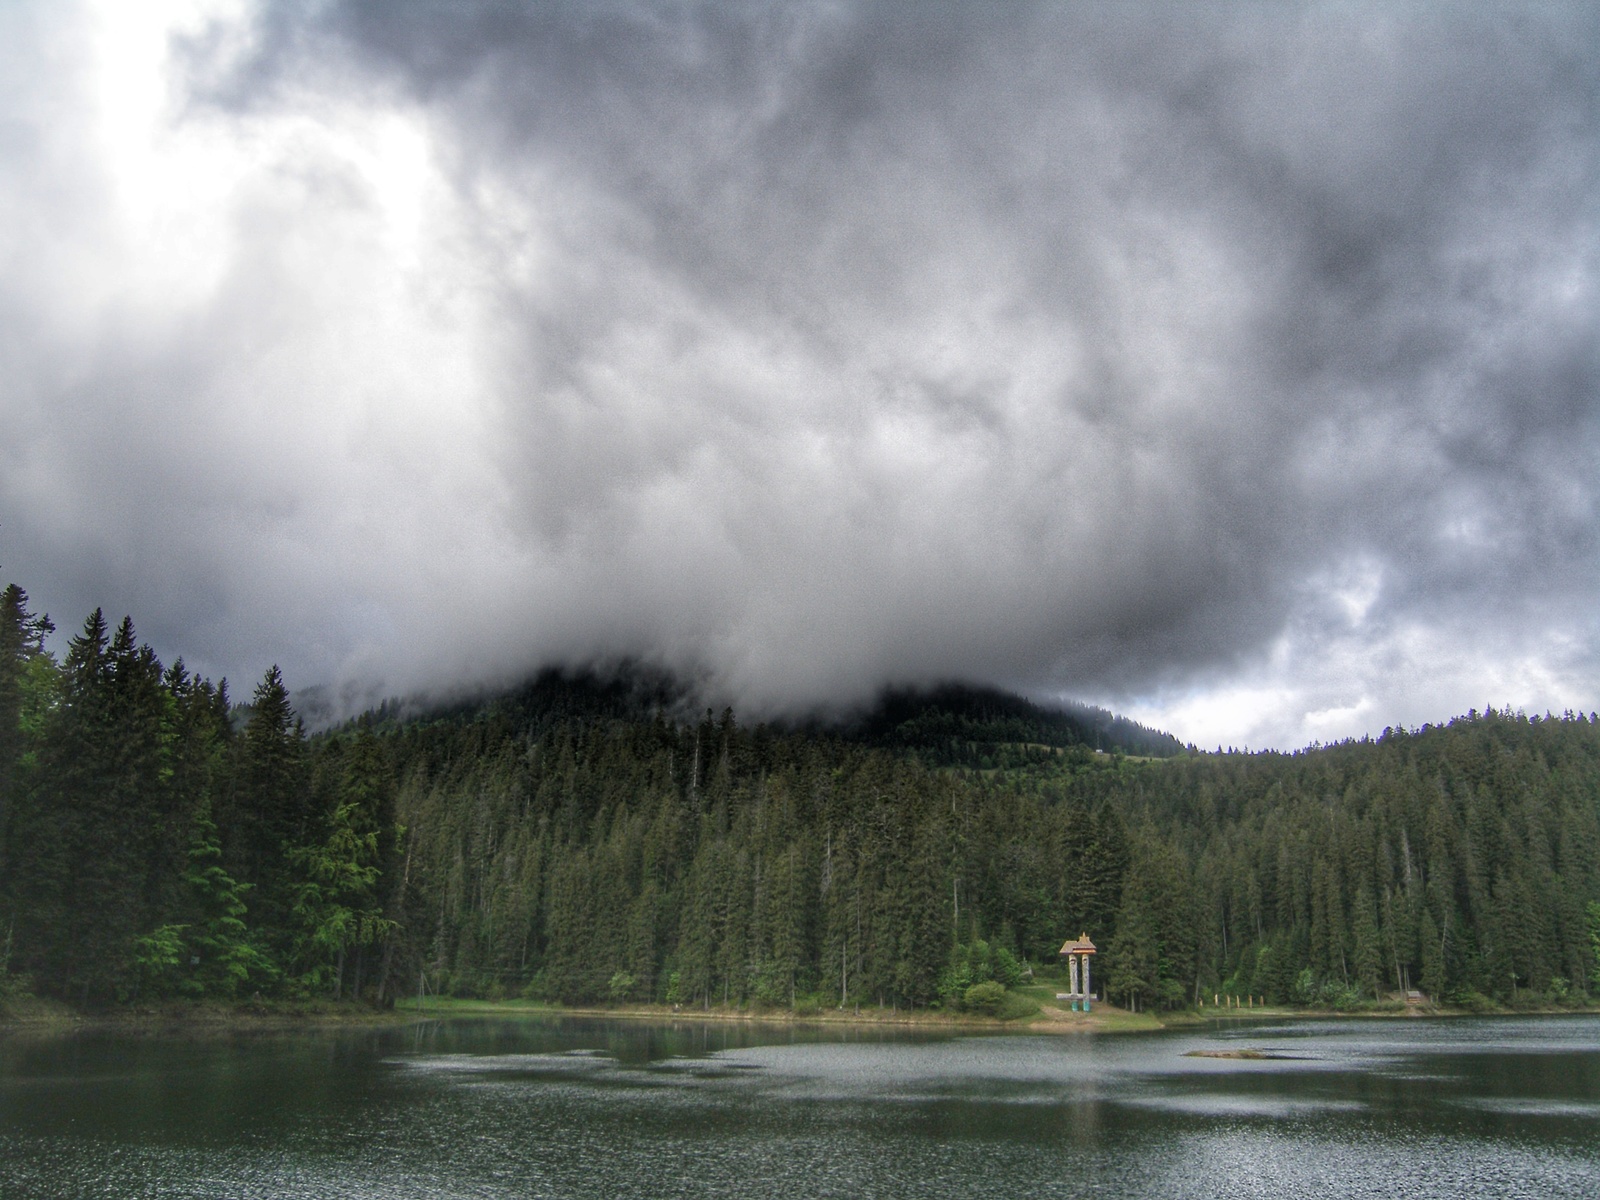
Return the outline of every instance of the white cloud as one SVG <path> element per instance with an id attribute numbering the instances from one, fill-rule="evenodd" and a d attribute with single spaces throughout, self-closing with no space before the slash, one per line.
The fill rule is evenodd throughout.
<path id="1" fill-rule="evenodd" d="M 1194 15 L 1180 37 L 1155 36 L 1170 18 L 1130 9 L 1086 40 L 1065 10 L 1002 18 L 977 5 L 922 22 L 855 11 L 657 14 L 635 29 L 625 7 L 581 21 L 513 14 L 486 31 L 468 5 L 441 27 L 433 7 L 279 9 L 224 3 L 13 8 L 0 15 L 0 265 L 0 504 L 6 569 L 66 626 L 96 604 L 131 613 L 164 653 L 240 678 L 282 660 L 295 684 L 340 680 L 390 690 L 508 679 L 539 664 L 634 655 L 681 670 L 756 711 L 860 699 L 879 685 L 955 677 L 1138 702 L 1133 715 L 1203 744 L 1291 745 L 1446 716 L 1469 703 L 1594 704 L 1596 524 L 1593 322 L 1599 268 L 1591 126 L 1553 60 L 1583 70 L 1582 39 L 1545 34 L 1508 46 L 1495 24 L 1469 24 L 1447 54 L 1419 18 L 1372 27 Z"/>

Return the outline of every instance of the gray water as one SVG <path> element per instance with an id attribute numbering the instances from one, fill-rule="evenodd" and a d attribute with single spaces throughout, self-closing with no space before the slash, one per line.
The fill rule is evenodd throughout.
<path id="1" fill-rule="evenodd" d="M 1160 1035 L 927 1037 L 879 1031 L 645 1024 L 567 1019 L 463 1020 L 375 1030 L 191 1037 L 97 1033 L 0 1037 L 0 1197 L 1013 1197 L 1328 1197 L 1373 1196 L 1600 1197 L 1600 1017 L 1548 1018 L 1239 1024 Z M 1284 1056 L 1256 1061 L 1186 1057 L 1189 1050 L 1248 1048 Z"/>

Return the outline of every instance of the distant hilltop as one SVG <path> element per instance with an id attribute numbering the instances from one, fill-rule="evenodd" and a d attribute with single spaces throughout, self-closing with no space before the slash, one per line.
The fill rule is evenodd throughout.
<path id="1" fill-rule="evenodd" d="M 1055 704 L 1037 702 L 995 687 L 951 681 L 927 687 L 886 687 L 870 705 L 767 721 L 774 728 L 839 739 L 908 754 L 932 765 L 977 765 L 1006 749 L 1081 750 L 1139 757 L 1171 757 L 1185 749 L 1176 737 L 1095 706 L 1070 702 Z M 394 698 L 367 705 L 368 720 L 401 722 L 419 717 L 459 716 L 491 708 L 534 726 L 575 718 L 631 719 L 656 716 L 683 724 L 695 721 L 706 711 L 692 687 L 664 672 L 632 663 L 607 670 L 547 668 L 520 686 L 498 693 L 446 699 Z M 329 727 L 355 707 L 321 686 L 295 692 L 295 706 L 310 730 Z"/>

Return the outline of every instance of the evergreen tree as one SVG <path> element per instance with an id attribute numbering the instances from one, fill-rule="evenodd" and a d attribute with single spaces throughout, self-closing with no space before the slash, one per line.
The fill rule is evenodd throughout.
<path id="1" fill-rule="evenodd" d="M 0 592 L 0 919 L 9 933 L 15 920 L 19 880 L 31 873 L 31 864 L 22 845 L 14 839 L 13 828 L 19 818 L 15 801 L 26 785 L 24 774 L 26 761 L 37 753 L 39 724 L 49 708 L 56 681 L 54 663 L 43 647 L 43 640 L 55 628 L 47 617 L 30 614 L 26 592 L 13 583 Z"/>
<path id="2" fill-rule="evenodd" d="M 740 727 L 729 712 L 686 726 L 632 706 L 628 687 L 547 677 L 512 697 L 410 721 L 383 710 L 355 728 L 307 739 L 275 668 L 257 689 L 243 733 L 234 734 L 225 689 L 160 665 L 126 620 L 114 633 L 96 613 L 57 668 L 19 590 L 0 595 L 1 917 L 15 922 L 12 961 L 47 990 L 77 998 L 305 987 L 381 998 L 426 972 L 431 985 L 493 995 L 522 991 L 565 999 L 785 1005 L 819 993 L 842 1005 L 965 1003 L 968 989 L 1017 979 L 1016 955 L 1052 956 L 1061 939 L 1085 930 L 1104 947 L 1104 979 L 1117 1002 L 1168 1008 L 1191 1004 L 1198 989 L 1338 1005 L 1419 984 L 1433 995 L 1555 1001 L 1593 985 L 1592 905 L 1600 904 L 1600 726 L 1585 716 L 1533 720 L 1504 712 L 1290 755 L 1188 754 L 1143 763 L 1070 745 L 1049 750 L 1006 742 L 1015 713 L 970 713 L 948 728 L 924 705 L 901 747 L 831 733 Z M 988 759 L 986 771 L 924 766 L 929 746 Z M 287 971 L 275 982 L 265 950 Z"/>
<path id="3" fill-rule="evenodd" d="M 1383 955 L 1377 919 L 1377 907 L 1370 884 L 1364 883 L 1357 888 L 1353 920 L 1354 960 L 1356 979 L 1369 996 L 1376 998 L 1382 992 Z"/>
<path id="4" fill-rule="evenodd" d="M 33 963 L 46 986 L 83 1000 L 111 998 L 128 976 L 136 937 L 153 923 L 151 870 L 161 859 L 159 847 L 170 808 L 168 747 L 163 728 L 169 698 L 161 686 L 161 666 L 149 648 L 139 645 L 127 618 L 110 637 L 99 609 L 70 644 L 64 670 L 62 699 L 45 728 L 29 835 L 38 840 L 29 898 Z"/>
<path id="5" fill-rule="evenodd" d="M 294 949 L 295 908 L 302 900 L 300 886 L 306 853 L 325 844 L 326 832 L 319 821 L 311 789 L 304 729 L 294 712 L 280 671 L 273 665 L 255 690 L 250 715 L 241 739 L 235 781 L 222 814 L 224 860 L 230 875 L 254 888 L 254 908 L 274 953 L 287 962 Z"/>
<path id="6" fill-rule="evenodd" d="M 246 926 L 248 885 L 237 882 L 225 870 L 216 828 L 205 807 L 195 814 L 188 856 L 190 866 L 186 873 L 191 919 L 187 937 L 193 969 L 181 987 L 187 993 L 231 997 L 248 986 L 266 986 L 277 972 Z"/>
<path id="7" fill-rule="evenodd" d="M 359 800 L 346 799 L 335 809 L 326 841 L 319 845 L 300 848 L 295 855 L 300 875 L 292 914 L 298 936 L 293 960 L 297 981 L 311 989 L 330 988 L 334 999 L 340 999 L 346 987 L 348 954 L 380 945 L 394 928 L 393 920 L 384 916 L 380 888 L 380 831 L 371 813 L 364 810 Z M 359 996 L 362 973 L 359 963 L 353 973 L 353 990 Z"/>
<path id="8" fill-rule="evenodd" d="M 1600 993 L 1600 901 L 1591 901 L 1587 907 L 1587 920 L 1591 954 L 1589 982 L 1596 991 Z"/>

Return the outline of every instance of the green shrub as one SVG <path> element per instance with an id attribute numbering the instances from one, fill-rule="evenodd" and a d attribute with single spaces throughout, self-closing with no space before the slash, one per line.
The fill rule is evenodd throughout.
<path id="1" fill-rule="evenodd" d="M 1450 993 L 1447 998 L 1450 1004 L 1473 1013 L 1495 1013 L 1501 1011 L 1501 1004 L 1470 987 L 1464 987 Z"/>
<path id="2" fill-rule="evenodd" d="M 1329 980 L 1322 985 L 1319 994 L 1320 1003 L 1331 1008 L 1343 1011 L 1354 1010 L 1362 1006 L 1362 998 L 1359 990 L 1334 980 Z"/>
<path id="3" fill-rule="evenodd" d="M 183 932 L 189 926 L 170 924 L 159 927 L 151 934 L 134 939 L 132 959 L 140 988 L 149 998 L 167 996 L 178 986 L 179 974 L 187 955 L 184 945 Z"/>
<path id="4" fill-rule="evenodd" d="M 1041 1011 L 1041 1006 L 1037 999 L 1026 995 L 1007 991 L 1004 1003 L 996 1015 L 1002 1020 L 1009 1021 L 1020 1020 L 1033 1017 Z"/>
<path id="5" fill-rule="evenodd" d="M 992 958 L 994 978 L 1008 988 L 1015 988 L 1023 982 L 1024 975 L 1022 968 L 1011 951 L 1003 946 L 994 948 Z"/>
<path id="6" fill-rule="evenodd" d="M 1311 967 L 1304 967 L 1295 978 L 1292 991 L 1292 999 L 1295 1004 L 1302 1005 L 1309 1005 L 1315 1002 L 1317 998 L 1318 992 Z"/>
<path id="7" fill-rule="evenodd" d="M 622 1002 L 628 999 L 634 991 L 636 984 L 636 979 L 632 974 L 625 971 L 617 971 L 610 978 L 608 982 L 608 992 L 610 1000 L 614 1003 Z"/>
<path id="8" fill-rule="evenodd" d="M 963 1006 L 969 1010 L 992 1016 L 998 1016 L 1005 1004 L 1007 994 L 1004 985 L 993 980 L 969 986 L 963 995 Z"/>

